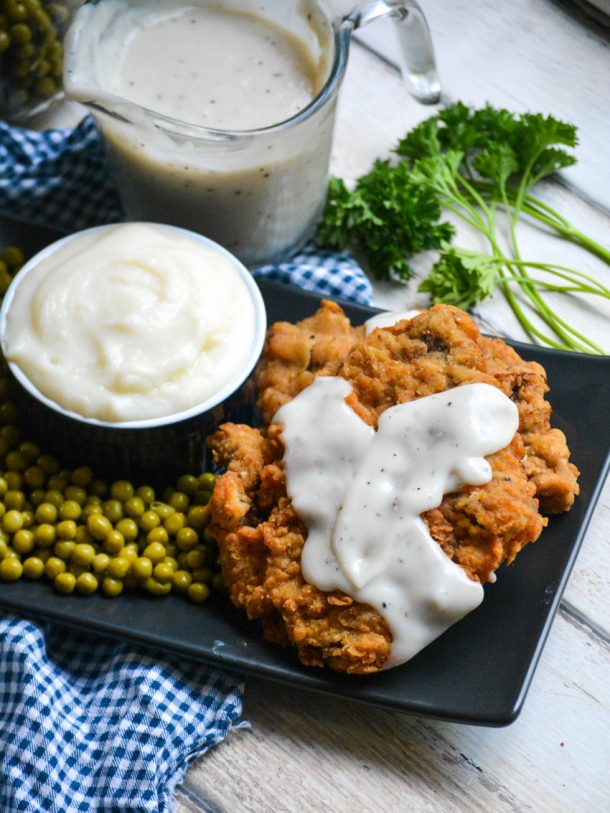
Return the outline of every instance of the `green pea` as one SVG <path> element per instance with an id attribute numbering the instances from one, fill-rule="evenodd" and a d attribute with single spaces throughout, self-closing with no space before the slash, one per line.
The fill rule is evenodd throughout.
<path id="1" fill-rule="evenodd" d="M 129 481 L 123 480 L 113 482 L 110 489 L 111 497 L 122 502 L 123 502 L 131 498 L 134 494 L 133 486 Z"/>
<path id="2" fill-rule="evenodd" d="M 174 571 L 172 567 L 165 563 L 161 562 L 154 567 L 153 572 L 153 578 L 161 584 L 171 583 L 172 581 Z"/>
<path id="3" fill-rule="evenodd" d="M 77 528 L 76 523 L 72 520 L 63 520 L 57 524 L 56 531 L 58 539 L 63 540 L 74 540 L 77 532 Z"/>
<path id="4" fill-rule="evenodd" d="M 49 476 L 54 474 L 60 469 L 59 464 L 55 457 L 48 454 L 42 454 L 36 461 L 38 466 Z"/>
<path id="5" fill-rule="evenodd" d="M 143 580 L 151 577 L 153 570 L 153 565 L 149 558 L 143 557 L 138 557 L 132 564 L 131 573 L 135 578 Z"/>
<path id="6" fill-rule="evenodd" d="M 23 476 L 21 472 L 15 471 L 5 471 L 5 479 L 9 490 L 17 491 L 23 488 Z"/>
<path id="7" fill-rule="evenodd" d="M 22 511 L 25 503 L 25 495 L 22 491 L 10 490 L 6 492 L 4 499 L 4 505 L 9 510 L 14 509 L 18 511 Z"/>
<path id="8" fill-rule="evenodd" d="M 72 554 L 75 547 L 75 543 L 71 540 L 61 539 L 61 541 L 56 542 L 53 549 L 55 556 L 61 559 L 66 560 L 70 558 Z"/>
<path id="9" fill-rule="evenodd" d="M 81 520 L 86 523 L 91 515 L 103 515 L 103 511 L 101 503 L 91 502 L 88 500 L 86 504 L 83 507 L 81 515 Z"/>
<path id="10" fill-rule="evenodd" d="M 131 564 L 138 558 L 138 552 L 137 547 L 135 550 L 130 547 L 126 546 L 119 552 L 118 556 L 126 560 Z"/>
<path id="11" fill-rule="evenodd" d="M 149 486 L 144 485 L 137 488 L 135 492 L 135 496 L 143 501 L 146 506 L 150 505 L 151 503 L 155 501 L 155 493 L 154 489 Z"/>
<path id="12" fill-rule="evenodd" d="M 76 576 L 72 573 L 66 571 L 57 575 L 54 580 L 54 586 L 57 591 L 65 595 L 71 594 L 74 590 L 76 585 Z"/>
<path id="13" fill-rule="evenodd" d="M 134 496 L 125 501 L 122 505 L 122 509 L 127 517 L 134 518 L 136 519 L 142 516 L 145 512 L 146 507 L 144 502 L 140 497 Z"/>
<path id="14" fill-rule="evenodd" d="M 203 489 L 212 490 L 214 487 L 216 480 L 216 476 L 211 473 L 207 472 L 201 474 L 198 479 L 199 486 Z"/>
<path id="15" fill-rule="evenodd" d="M 18 558 L 6 557 L 0 561 L 0 580 L 12 582 L 12 581 L 16 581 L 21 578 L 23 571 L 23 567 Z"/>
<path id="16" fill-rule="evenodd" d="M 185 527 L 176 533 L 176 546 L 182 551 L 189 551 L 193 549 L 198 545 L 199 539 L 197 532 L 193 528 Z"/>
<path id="17" fill-rule="evenodd" d="M 47 502 L 43 502 L 36 508 L 35 515 L 36 521 L 40 523 L 47 523 L 52 524 L 56 522 L 58 514 L 57 508 L 54 504 Z"/>
<path id="18" fill-rule="evenodd" d="M 35 86 L 36 90 L 41 96 L 48 97 L 52 96 L 59 91 L 59 87 L 56 81 L 49 76 L 47 76 L 37 81 Z"/>
<path id="19" fill-rule="evenodd" d="M 123 504 L 118 500 L 113 498 L 105 501 L 102 507 L 104 516 L 113 524 L 123 518 Z"/>
<path id="20" fill-rule="evenodd" d="M 0 405 L 0 418 L 3 422 L 10 423 L 14 422 L 17 418 L 17 409 L 15 403 L 11 401 L 7 401 Z M 25 64 L 29 66 L 29 62 Z M 18 70 L 16 66 L 15 71 Z M 18 65 L 22 63 L 17 63 Z"/>
<path id="21" fill-rule="evenodd" d="M 9 533 L 15 533 L 21 529 L 24 523 L 21 512 L 17 510 L 9 510 L 2 518 L 2 528 Z"/>
<path id="22" fill-rule="evenodd" d="M 207 525 L 209 521 L 209 509 L 203 505 L 198 505 L 190 507 L 187 518 L 188 524 L 195 529 L 204 529 Z"/>
<path id="23" fill-rule="evenodd" d="M 37 546 L 43 548 L 47 548 L 53 545 L 56 539 L 56 530 L 54 526 L 50 524 L 44 523 L 34 529 L 34 541 Z"/>
<path id="24" fill-rule="evenodd" d="M 80 544 L 76 544 L 72 552 L 72 561 L 78 565 L 88 566 L 92 563 L 96 555 L 95 549 L 92 544 L 82 543 Z"/>
<path id="25" fill-rule="evenodd" d="M 117 530 L 111 530 L 105 537 L 103 544 L 104 551 L 110 554 L 118 554 L 123 548 L 125 543 L 125 539 L 122 533 Z"/>
<path id="26" fill-rule="evenodd" d="M 188 495 L 180 491 L 177 491 L 173 494 L 172 494 L 168 502 L 171 507 L 176 511 L 184 513 L 188 510 L 190 503 Z"/>
<path id="27" fill-rule="evenodd" d="M 59 508 L 59 517 L 63 520 L 78 520 L 83 512 L 80 504 L 74 500 L 66 499 Z"/>
<path id="28" fill-rule="evenodd" d="M 85 489 L 75 484 L 64 487 L 64 495 L 66 500 L 76 502 L 79 506 L 83 506 L 87 499 L 87 493 Z"/>
<path id="29" fill-rule="evenodd" d="M 21 21 L 26 20 L 28 15 L 26 4 L 12 0 L 6 0 L 5 7 L 6 14 L 9 20 L 14 21 Z"/>
<path id="30" fill-rule="evenodd" d="M 37 466 L 29 466 L 24 473 L 24 481 L 31 489 L 42 489 L 46 482 L 46 476 L 41 468 Z"/>
<path id="31" fill-rule="evenodd" d="M 89 572 L 84 572 L 79 575 L 76 580 L 76 588 L 78 592 L 84 595 L 88 595 L 93 593 L 97 590 L 99 582 L 95 575 Z"/>
<path id="32" fill-rule="evenodd" d="M 97 553 L 94 557 L 92 564 L 93 569 L 95 573 L 100 574 L 104 573 L 107 569 L 111 560 L 109 556 L 105 553 Z"/>
<path id="33" fill-rule="evenodd" d="M 164 528 L 170 536 L 175 536 L 186 524 L 186 518 L 184 514 L 176 511 L 166 518 L 164 522 Z"/>
<path id="34" fill-rule="evenodd" d="M 22 433 L 15 425 L 12 424 L 3 426 L 0 430 L 0 436 L 5 439 L 7 443 L 12 446 L 18 445 L 22 440 Z"/>
<path id="35" fill-rule="evenodd" d="M 137 539 L 139 531 L 138 527 L 134 520 L 130 518 L 124 518 L 117 523 L 116 530 L 121 533 L 126 541 L 132 541 Z"/>
<path id="36" fill-rule="evenodd" d="M 45 562 L 45 574 L 48 579 L 54 581 L 57 576 L 58 575 L 66 571 L 66 562 L 56 556 L 52 556 Z"/>
<path id="37" fill-rule="evenodd" d="M 144 583 L 145 589 L 153 595 L 159 596 L 168 594 L 171 590 L 171 582 L 162 584 L 153 578 L 148 578 Z"/>
<path id="38" fill-rule="evenodd" d="M 169 538 L 168 533 L 164 527 L 157 527 L 150 530 L 147 534 L 147 542 L 152 543 L 157 542 L 165 546 L 169 543 Z"/>
<path id="39" fill-rule="evenodd" d="M 76 544 L 88 544 L 90 545 L 94 543 L 94 539 L 89 533 L 84 525 L 78 525 L 76 533 L 74 540 Z"/>
<path id="40" fill-rule="evenodd" d="M 93 471 L 88 467 L 79 467 L 72 472 L 71 479 L 72 483 L 77 487 L 84 489 L 90 484 L 93 478 Z M 55 47 L 56 43 L 51 46 Z M 72 499 L 76 499 L 75 497 L 71 497 Z"/>
<path id="41" fill-rule="evenodd" d="M 23 575 L 27 578 L 33 580 L 40 579 L 44 573 L 45 563 L 38 557 L 27 557 L 23 563 Z"/>
<path id="42" fill-rule="evenodd" d="M 30 530 L 21 529 L 15 533 L 12 542 L 13 549 L 18 553 L 23 555 L 31 552 L 34 547 L 34 535 Z"/>
<path id="43" fill-rule="evenodd" d="M 97 496 L 102 497 L 106 495 L 108 491 L 108 487 L 106 482 L 98 479 L 91 480 L 90 489 L 90 493 Z"/>
<path id="44" fill-rule="evenodd" d="M 194 582 L 199 582 L 208 584 L 212 582 L 213 576 L 214 575 L 210 567 L 202 567 L 194 570 L 192 574 Z"/>
<path id="45" fill-rule="evenodd" d="M 157 512 L 153 510 L 150 510 L 143 513 L 138 522 L 139 526 L 143 531 L 147 532 L 155 528 L 160 525 L 161 519 Z"/>
<path id="46" fill-rule="evenodd" d="M 117 557 L 110 560 L 107 570 L 109 576 L 116 579 L 123 579 L 129 573 L 131 566 L 130 561 L 124 557 Z"/>
<path id="47" fill-rule="evenodd" d="M 63 503 L 64 499 L 63 495 L 61 491 L 57 489 L 49 489 L 46 493 L 45 498 L 45 502 L 53 504 L 57 509 Z"/>
<path id="48" fill-rule="evenodd" d="M 161 544 L 157 542 L 154 542 L 146 546 L 142 553 L 142 555 L 150 560 L 155 565 L 163 561 L 165 557 L 166 553 L 165 547 Z"/>
<path id="49" fill-rule="evenodd" d="M 192 582 L 192 578 L 191 574 L 184 570 L 177 570 L 173 573 L 172 580 L 173 588 L 179 592 L 185 593 Z"/>
<path id="50" fill-rule="evenodd" d="M 189 570 L 193 571 L 203 567 L 208 563 L 208 558 L 207 551 L 198 547 L 197 549 L 189 551 L 186 556 L 186 562 Z"/>
<path id="51" fill-rule="evenodd" d="M 92 514 L 87 519 L 87 529 L 93 538 L 101 541 L 105 539 L 112 530 L 112 526 L 109 520 L 101 514 Z"/>
<path id="52" fill-rule="evenodd" d="M 102 589 L 105 594 L 110 597 L 116 597 L 122 593 L 124 588 L 123 582 L 119 579 L 107 576 L 102 581 Z"/>
<path id="53" fill-rule="evenodd" d="M 157 514 L 161 521 L 165 521 L 167 517 L 174 513 L 175 509 L 170 505 L 166 503 L 158 501 L 153 501 L 150 506 L 151 510 Z"/>
<path id="54" fill-rule="evenodd" d="M 186 592 L 189 599 L 195 603 L 203 603 L 209 598 L 210 592 L 209 588 L 206 584 L 200 583 L 192 583 L 188 588 Z"/>
<path id="55" fill-rule="evenodd" d="M 44 59 L 41 59 L 36 66 L 34 70 L 35 75 L 39 78 L 43 78 L 49 74 L 51 70 L 51 66 L 50 62 Z"/>
<path id="56" fill-rule="evenodd" d="M 48 478 L 48 482 L 47 484 L 49 489 L 56 491 L 60 493 L 62 498 L 62 503 L 64 499 L 63 492 L 67 485 L 67 478 L 60 472 L 52 475 Z"/>

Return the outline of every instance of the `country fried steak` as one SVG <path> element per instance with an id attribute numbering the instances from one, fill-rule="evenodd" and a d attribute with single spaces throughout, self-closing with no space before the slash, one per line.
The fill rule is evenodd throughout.
<path id="1" fill-rule="evenodd" d="M 228 470 L 217 482 L 211 504 L 212 530 L 219 542 L 221 563 L 232 601 L 253 619 L 260 619 L 266 639 L 295 646 L 303 663 L 356 674 L 378 671 L 389 656 L 392 636 L 385 620 L 371 607 L 356 602 L 340 591 L 325 593 L 303 581 L 299 557 L 308 532 L 286 495 L 281 427 L 271 422 L 278 409 L 321 375 L 342 376 L 354 389 L 346 401 L 362 419 L 375 428 L 380 414 L 389 407 L 466 384 L 486 383 L 497 387 L 518 405 L 520 426 L 510 446 L 488 457 L 494 477 L 484 486 L 467 486 L 445 497 L 439 507 L 422 515 L 433 537 L 451 559 L 463 568 L 470 578 L 483 583 L 494 580 L 494 571 L 502 564 L 510 564 L 525 545 L 536 540 L 547 523 L 545 515 L 569 510 L 578 491 L 577 470 L 571 462 L 564 433 L 550 426 L 551 407 L 544 397 L 548 389 L 544 368 L 534 362 L 527 362 L 501 340 L 482 337 L 472 318 L 457 308 L 439 305 L 393 327 L 374 330 L 367 338 L 362 327 L 352 327 L 339 305 L 324 301 L 315 315 L 295 325 L 280 321 L 270 328 L 258 373 L 259 405 L 267 428 L 261 430 L 238 424 L 226 424 L 209 440 L 216 462 Z"/>

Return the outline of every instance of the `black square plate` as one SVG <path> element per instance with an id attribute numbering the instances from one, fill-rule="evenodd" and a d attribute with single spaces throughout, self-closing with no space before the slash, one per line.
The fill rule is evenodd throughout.
<path id="1" fill-rule="evenodd" d="M 161 600 L 143 595 L 128 594 L 114 601 L 100 595 L 59 597 L 47 586 L 31 583 L 0 583 L 0 606 L 23 615 L 40 617 L 84 630 L 129 640 L 233 670 L 413 714 L 471 724 L 505 726 L 517 717 L 609 467 L 610 357 L 585 356 L 512 343 L 524 358 L 540 362 L 547 369 L 554 425 L 566 432 L 574 461 L 581 471 L 581 493 L 570 513 L 552 517 L 539 542 L 524 549 L 513 566 L 499 571 L 497 584 L 485 586 L 485 601 L 407 664 L 369 677 L 347 676 L 302 667 L 292 651 L 262 641 L 257 624 L 249 623 L 225 601 L 216 598 L 200 608 L 174 595 Z M 320 297 L 274 283 L 260 282 L 271 322 L 279 320 L 296 321 L 314 312 Z M 345 310 L 356 325 L 375 312 L 370 308 L 345 303 Z"/>

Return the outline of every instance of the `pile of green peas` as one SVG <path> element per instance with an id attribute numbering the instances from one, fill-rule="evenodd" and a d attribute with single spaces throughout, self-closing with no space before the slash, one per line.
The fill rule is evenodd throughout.
<path id="1" fill-rule="evenodd" d="M 108 597 L 118 596 L 126 589 L 142 589 L 157 597 L 173 592 L 185 594 L 194 603 L 205 602 L 212 589 L 223 590 L 223 584 L 217 561 L 216 543 L 208 529 L 210 500 L 215 480 L 215 474 L 184 475 L 158 499 L 154 489 L 145 485 L 135 488 L 128 480 L 118 480 L 110 484 L 95 478 L 91 468 L 63 469 L 57 460 L 26 439 L 18 426 L 17 406 L 10 396 L 11 384 L 4 359 L 0 357 L 0 581 L 13 582 L 22 579 L 51 581 L 58 593 L 88 595 L 100 590 Z M 0 253 L 0 291 L 4 294 L 3 275 L 11 276 L 24 261 L 19 249 L 9 248 Z"/>
<path id="2" fill-rule="evenodd" d="M 54 96 L 61 89 L 63 66 L 63 37 L 75 10 L 80 4 L 80 0 L 0 0 L 0 108 L 7 118 L 18 118 L 37 106 L 41 101 Z"/>

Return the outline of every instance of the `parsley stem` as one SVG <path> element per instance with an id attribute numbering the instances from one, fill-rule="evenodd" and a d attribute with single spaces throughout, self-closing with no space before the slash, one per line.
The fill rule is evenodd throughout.
<path id="1" fill-rule="evenodd" d="M 610 298 L 610 289 L 606 287 L 594 279 L 583 273 L 567 267 L 550 263 L 542 263 L 531 261 L 513 260 L 510 261 L 512 266 L 526 267 L 543 271 L 566 280 L 588 292 L 606 298 Z M 495 263 L 504 264 L 506 258 L 500 257 L 490 257 L 489 261 Z M 533 283 L 538 283 L 539 281 L 530 277 Z M 581 280 L 587 283 L 586 286 Z"/>
<path id="2" fill-rule="evenodd" d="M 539 339 L 548 345 L 557 349 L 563 350 L 572 348 L 567 347 L 541 332 L 535 326 L 526 316 L 517 299 L 511 290 L 503 271 L 500 271 L 500 285 L 505 296 L 513 312 L 525 331 L 530 337 Z"/>
<path id="3" fill-rule="evenodd" d="M 572 281 L 576 278 L 580 278 L 586 281 L 591 288 L 591 292 L 607 298 L 610 297 L 610 289 L 600 283 L 586 274 L 564 266 L 548 263 L 540 263 L 532 261 L 526 261 L 512 260 L 513 265 L 523 266 L 543 271 L 563 278 Z"/>
<path id="4" fill-rule="evenodd" d="M 610 250 L 570 225 L 564 225 L 563 221 L 546 216 L 535 208 L 525 203 L 522 209 L 524 213 L 535 218 L 541 222 L 551 227 L 563 236 L 580 245 L 599 258 L 610 265 Z"/>
<path id="5" fill-rule="evenodd" d="M 570 228 L 571 226 L 570 222 L 547 204 L 531 195 L 527 195 L 525 198 L 524 205 L 538 208 L 549 215 L 555 220 L 562 223 L 566 227 Z"/>

